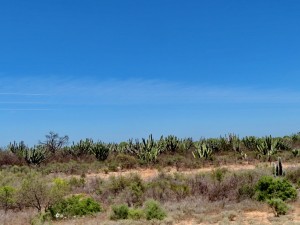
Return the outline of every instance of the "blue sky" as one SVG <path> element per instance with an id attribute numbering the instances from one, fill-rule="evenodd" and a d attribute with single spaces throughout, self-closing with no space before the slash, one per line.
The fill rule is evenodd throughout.
<path id="1" fill-rule="evenodd" d="M 127 0 L 111 0 L 107 1 L 93 0 L 84 1 L 74 0 L 50 0 L 40 1 L 2 0 L 0 7 L 0 146 L 4 146 L 14 140 L 18 141 L 23 140 L 30 145 L 37 143 L 50 131 L 69 135 L 71 140 L 77 141 L 82 138 L 90 137 L 96 140 L 117 141 L 144 137 L 151 133 L 157 138 L 161 135 L 175 134 L 181 137 L 215 137 L 231 132 L 244 136 L 249 135 L 261 136 L 271 134 L 276 136 L 299 132 L 300 116 L 300 63 L 300 1 L 229 1 Z"/>

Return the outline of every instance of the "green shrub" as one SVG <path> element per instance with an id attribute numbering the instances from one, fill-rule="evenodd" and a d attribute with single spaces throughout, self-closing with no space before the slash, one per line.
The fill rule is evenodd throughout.
<path id="1" fill-rule="evenodd" d="M 136 208 L 137 209 L 133 208 L 130 208 L 128 214 L 128 218 L 134 220 L 139 220 L 145 217 L 144 212 L 142 209 Z"/>
<path id="2" fill-rule="evenodd" d="M 59 202 L 49 207 L 49 210 L 51 214 L 52 218 L 56 219 L 63 218 L 67 218 L 71 217 L 78 216 L 90 215 L 101 211 L 102 210 L 100 205 L 93 199 L 89 197 L 85 197 L 81 195 L 74 195 L 72 196 L 62 200 Z"/>
<path id="3" fill-rule="evenodd" d="M 256 189 L 256 196 L 257 200 L 262 201 L 269 200 L 273 198 L 279 198 L 284 201 L 289 199 L 292 200 L 296 199 L 297 195 L 297 192 L 295 188 L 285 179 L 278 178 L 274 178 L 270 176 L 263 176 L 258 182 L 255 189 Z"/>
<path id="4" fill-rule="evenodd" d="M 278 198 L 273 198 L 267 201 L 267 202 L 269 205 L 273 210 L 275 216 L 277 217 L 281 215 L 285 215 L 286 214 L 288 210 L 288 206 L 282 199 Z"/>
<path id="5" fill-rule="evenodd" d="M 112 206 L 112 213 L 110 217 L 110 219 L 115 220 L 123 219 L 127 219 L 129 214 L 129 209 L 127 205 L 123 204 L 122 205 L 118 205 Z"/>
<path id="6" fill-rule="evenodd" d="M 82 177 L 79 178 L 75 177 L 71 177 L 68 183 L 71 188 L 75 187 L 76 188 L 84 187 L 85 183 L 85 179 Z"/>
<path id="7" fill-rule="evenodd" d="M 126 201 L 129 206 L 141 206 L 144 200 L 144 195 L 146 188 L 144 183 L 140 176 L 136 175 L 133 175 L 129 181 L 128 186 L 124 189 L 122 193 L 125 195 Z"/>
<path id="8" fill-rule="evenodd" d="M 58 202 L 65 196 L 69 193 L 70 189 L 70 187 L 69 183 L 65 180 L 61 178 L 55 178 L 53 181 L 53 183 L 50 189 L 49 196 L 49 202 L 50 204 L 54 204 Z"/>
<path id="9" fill-rule="evenodd" d="M 162 220 L 166 217 L 166 213 L 165 212 L 157 201 L 153 200 L 149 200 L 145 203 L 144 212 L 146 216 L 146 219 L 149 220 L 155 219 Z"/>
<path id="10" fill-rule="evenodd" d="M 130 155 L 127 155 L 123 153 L 121 153 L 117 155 L 114 160 L 115 160 L 115 164 L 116 163 L 123 169 L 129 169 L 136 168 L 138 165 L 138 160 L 134 157 Z"/>
<path id="11" fill-rule="evenodd" d="M 0 205 L 3 209 L 4 207 L 5 212 L 15 204 L 15 192 L 16 192 L 15 188 L 14 188 L 10 186 L 2 186 L 4 187 L 0 187 Z"/>

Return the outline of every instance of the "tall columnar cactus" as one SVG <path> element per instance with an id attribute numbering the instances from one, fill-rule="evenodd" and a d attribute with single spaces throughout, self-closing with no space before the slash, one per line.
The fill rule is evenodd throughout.
<path id="1" fill-rule="evenodd" d="M 275 171 L 273 172 L 275 172 L 275 176 L 284 176 L 285 173 L 284 172 L 282 165 L 282 161 L 280 157 L 279 157 L 275 167 Z"/>
<path id="2" fill-rule="evenodd" d="M 211 158 L 212 154 L 212 149 L 206 144 L 196 143 L 195 146 L 196 148 L 195 149 L 192 153 L 195 159 L 196 158 L 202 158 L 206 159 L 206 160 Z"/>

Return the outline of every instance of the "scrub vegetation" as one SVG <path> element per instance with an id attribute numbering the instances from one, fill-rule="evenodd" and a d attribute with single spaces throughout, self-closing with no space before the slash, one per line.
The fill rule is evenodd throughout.
<path id="1" fill-rule="evenodd" d="M 300 133 L 282 137 L 246 137 L 240 138 L 232 133 L 218 138 L 203 138 L 196 141 L 191 138 L 181 139 L 172 135 L 155 140 L 150 134 L 148 138 L 117 143 L 106 143 L 89 139 L 82 140 L 77 143 L 68 143 L 68 136 L 61 136 L 51 131 L 43 140 L 31 148 L 23 142 L 13 142 L 0 151 L 0 224 L 189 224 L 229 223 L 246 224 L 252 219 L 251 224 L 283 224 L 287 222 L 296 224 L 300 222 L 299 204 L 300 170 L 299 161 Z M 259 213 L 267 213 L 265 219 L 260 220 L 250 215 L 259 209 Z"/>

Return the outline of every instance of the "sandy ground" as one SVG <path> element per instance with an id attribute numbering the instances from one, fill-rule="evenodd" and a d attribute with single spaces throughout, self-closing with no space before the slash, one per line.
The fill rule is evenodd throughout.
<path id="1" fill-rule="evenodd" d="M 167 174 L 173 174 L 177 172 L 184 174 L 195 174 L 203 172 L 209 172 L 217 168 L 223 168 L 227 169 L 231 171 L 248 170 L 254 169 L 258 167 L 271 167 L 270 163 L 265 163 L 256 165 L 246 164 L 241 164 L 227 165 L 219 167 L 213 167 L 213 166 L 196 169 L 182 170 L 177 170 L 176 168 L 172 167 L 168 167 L 163 169 L 162 171 Z M 115 172 L 104 173 L 104 172 L 95 173 L 91 173 L 86 175 L 87 178 L 99 178 L 106 179 L 111 176 L 125 176 L 129 175 L 133 173 L 139 174 L 142 178 L 142 179 L 147 180 L 152 179 L 158 176 L 161 171 L 160 171 L 156 169 L 133 169 L 129 170 L 126 170 L 122 171 L 122 170 Z M 284 167 L 285 168 L 299 167 L 300 163 L 295 163 L 297 164 L 285 164 Z"/>

